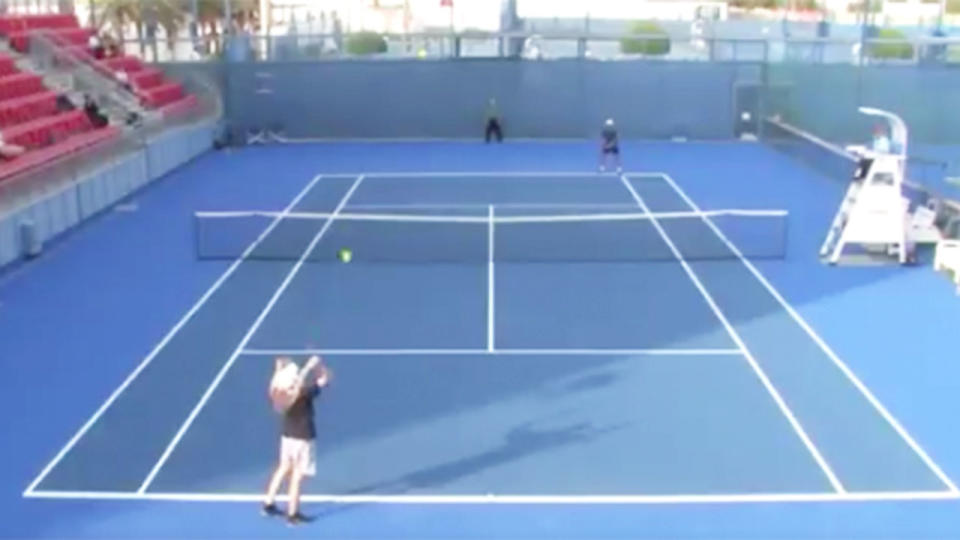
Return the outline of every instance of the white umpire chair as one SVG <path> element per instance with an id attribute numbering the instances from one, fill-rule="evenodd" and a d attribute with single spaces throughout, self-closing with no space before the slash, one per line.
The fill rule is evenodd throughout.
<path id="1" fill-rule="evenodd" d="M 903 188 L 906 170 L 908 133 L 904 121 L 894 113 L 862 106 L 859 111 L 864 114 L 881 118 L 888 123 L 892 148 L 887 152 L 878 152 L 863 146 L 849 146 L 846 150 L 858 158 L 872 161 L 862 179 L 852 181 L 821 248 L 820 255 L 833 265 L 840 261 L 846 248 L 856 245 L 873 254 L 881 254 L 894 259 L 903 264 L 911 261 L 917 243 L 937 243 L 942 237 L 935 225 L 936 207 L 924 205 L 911 214 L 909 200 L 904 195 Z"/>

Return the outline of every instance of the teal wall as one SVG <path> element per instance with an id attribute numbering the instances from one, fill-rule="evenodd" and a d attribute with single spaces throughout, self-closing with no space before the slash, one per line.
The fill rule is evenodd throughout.
<path id="1" fill-rule="evenodd" d="M 350 61 L 245 63 L 202 67 L 182 65 L 178 69 L 207 69 L 220 78 L 225 92 L 229 122 L 237 133 L 261 126 L 282 126 L 288 136 L 298 138 L 477 138 L 481 136 L 484 107 L 489 97 L 496 97 L 503 113 L 507 138 L 582 138 L 595 136 L 604 118 L 615 117 L 625 138 L 663 138 L 681 136 L 693 139 L 729 139 L 734 133 L 733 87 L 737 84 L 760 81 L 760 69 L 756 64 L 641 61 L 600 62 L 577 60 L 527 61 L 503 59 L 462 59 L 431 61 Z"/>
<path id="2" fill-rule="evenodd" d="M 742 109 L 735 105 L 736 87 L 766 85 L 764 113 L 780 113 L 786 120 L 833 142 L 852 142 L 870 135 L 868 120 L 856 110 L 862 105 L 889 109 L 906 118 L 913 143 L 960 144 L 960 65 L 856 65 L 845 63 L 632 61 L 463 59 L 455 60 L 357 60 L 216 64 L 204 63 L 167 65 L 171 73 L 199 70 L 218 82 L 224 91 L 229 121 L 236 131 L 267 125 L 282 125 L 291 137 L 320 138 L 479 138 L 484 104 L 489 96 L 497 97 L 506 121 L 507 136 L 529 138 L 592 138 L 602 118 L 615 116 L 625 137 L 656 138 L 728 139 L 736 135 L 735 118 Z M 748 103 L 747 109 L 757 111 L 758 103 Z"/>

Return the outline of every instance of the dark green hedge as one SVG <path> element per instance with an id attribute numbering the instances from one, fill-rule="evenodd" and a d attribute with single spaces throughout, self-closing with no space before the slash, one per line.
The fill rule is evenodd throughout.
<path id="1" fill-rule="evenodd" d="M 363 31 L 350 34 L 347 38 L 346 49 L 348 54 L 355 55 L 367 55 L 387 52 L 387 43 L 384 37 L 374 32 Z"/>
<path id="2" fill-rule="evenodd" d="M 745 9 L 776 9 L 778 6 L 778 0 L 731 0 L 730 4 L 731 6 Z"/>
<path id="3" fill-rule="evenodd" d="M 630 34 L 642 35 L 646 37 L 630 37 L 622 39 L 620 45 L 621 52 L 625 54 L 664 55 L 670 53 L 670 39 L 668 35 L 657 23 L 650 21 L 637 21 L 631 25 Z"/>
<path id="4" fill-rule="evenodd" d="M 903 41 L 884 43 L 871 43 L 869 47 L 869 56 L 873 58 L 884 59 L 909 59 L 913 58 L 914 52 L 914 48 L 912 44 L 906 40 L 906 36 L 899 30 L 888 28 L 882 28 L 877 31 L 875 38 L 888 40 L 891 39 Z"/>
<path id="5" fill-rule="evenodd" d="M 882 0 L 860 0 L 859 2 L 855 2 L 848 5 L 847 10 L 850 13 L 862 13 L 866 5 L 870 13 L 880 13 L 882 6 Z"/>

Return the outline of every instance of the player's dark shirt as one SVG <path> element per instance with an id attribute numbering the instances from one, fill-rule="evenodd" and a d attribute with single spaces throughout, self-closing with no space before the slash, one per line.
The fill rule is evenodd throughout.
<path id="1" fill-rule="evenodd" d="M 601 135 L 603 140 L 603 146 L 606 148 L 612 148 L 618 146 L 618 134 L 616 128 L 607 126 L 603 128 Z"/>
<path id="2" fill-rule="evenodd" d="M 301 394 L 286 412 L 283 418 L 283 436 L 296 439 L 305 440 L 313 440 L 316 436 L 316 432 L 314 422 L 314 408 L 313 403 L 315 398 L 319 396 L 321 391 L 319 387 L 313 385 L 304 389 Z"/>

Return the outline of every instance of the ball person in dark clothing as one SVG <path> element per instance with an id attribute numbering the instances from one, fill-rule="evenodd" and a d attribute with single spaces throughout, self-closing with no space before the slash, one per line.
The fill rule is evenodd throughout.
<path id="1" fill-rule="evenodd" d="M 290 358 L 277 358 L 270 388 L 270 395 L 275 407 L 283 413 L 279 463 L 270 480 L 263 506 L 263 514 L 268 515 L 278 515 L 282 512 L 275 505 L 276 495 L 285 479 L 289 481 L 289 494 L 287 520 L 289 524 L 294 525 L 304 522 L 306 518 L 299 511 L 302 478 L 313 476 L 316 470 L 314 410 L 314 401 L 330 380 L 330 373 L 319 357 L 314 355 L 300 370 Z"/>
<path id="2" fill-rule="evenodd" d="M 496 100 L 492 97 L 488 103 L 485 116 L 486 121 L 485 134 L 485 142 L 489 143 L 492 137 L 496 138 L 497 142 L 502 142 L 503 137 L 501 123 L 501 118 Z"/>

